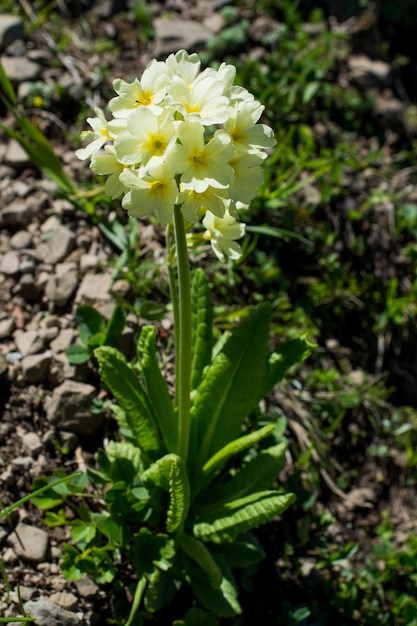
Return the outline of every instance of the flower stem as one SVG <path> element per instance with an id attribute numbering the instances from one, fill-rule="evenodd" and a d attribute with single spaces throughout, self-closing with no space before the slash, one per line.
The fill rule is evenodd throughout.
<path id="1" fill-rule="evenodd" d="M 176 275 L 176 261 L 175 244 L 173 239 L 172 222 L 170 222 L 167 227 L 166 232 L 166 245 L 167 255 L 166 257 L 169 281 L 169 286 L 173 317 L 173 321 L 175 336 L 175 364 L 179 363 L 179 303 L 177 282 Z M 175 399 L 174 397 L 175 406 L 178 406 L 178 381 L 176 376 L 175 385 Z"/>
<path id="2" fill-rule="evenodd" d="M 177 454 L 182 457 L 185 464 L 187 463 L 190 431 L 190 402 L 191 380 L 191 295 L 190 278 L 190 272 L 184 220 L 179 205 L 174 208 L 174 231 L 176 246 L 178 298 L 178 323 L 175 329 L 176 353 L 177 358 L 176 365 L 176 381 L 178 416 L 178 431 Z"/>

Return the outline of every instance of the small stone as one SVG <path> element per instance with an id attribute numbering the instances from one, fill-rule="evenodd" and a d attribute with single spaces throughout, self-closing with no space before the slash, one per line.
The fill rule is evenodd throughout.
<path id="1" fill-rule="evenodd" d="M 42 318 L 39 322 L 39 328 L 59 328 L 60 324 L 59 317 L 56 315 L 52 314 L 48 314 L 42 317 Z"/>
<path id="2" fill-rule="evenodd" d="M 77 446 L 79 441 L 79 436 L 74 433 L 69 432 L 60 430 L 59 435 L 59 442 L 62 448 L 66 450 L 70 451 L 74 450 Z"/>
<path id="3" fill-rule="evenodd" d="M 93 399 L 96 394 L 96 389 L 91 385 L 71 380 L 65 380 L 62 384 L 54 389 L 52 396 L 45 401 L 45 406 L 48 420 L 60 429 L 80 434 L 90 435 L 94 433 L 101 425 L 103 420 L 103 416 L 92 412 L 91 409 Z"/>
<path id="4" fill-rule="evenodd" d="M 77 608 L 79 601 L 77 597 L 73 594 L 69 592 L 62 591 L 54 593 L 49 596 L 49 600 L 62 607 L 69 610 L 73 610 Z"/>
<path id="5" fill-rule="evenodd" d="M 10 247 L 16 250 L 21 250 L 30 247 L 32 242 L 32 235 L 28 231 L 24 230 L 20 230 L 13 235 L 10 240 Z"/>
<path id="6" fill-rule="evenodd" d="M 35 354 L 41 352 L 44 346 L 44 342 L 39 336 L 37 330 L 30 330 L 26 331 L 17 329 L 14 334 L 14 340 L 19 352 L 24 356 Z"/>
<path id="7" fill-rule="evenodd" d="M 31 218 L 31 210 L 29 206 L 24 201 L 19 200 L 9 204 L 1 211 L 0 216 L 0 224 L 9 227 L 20 227 L 28 224 Z"/>
<path id="8" fill-rule="evenodd" d="M 180 49 L 191 50 L 195 51 L 203 47 L 212 36 L 211 32 L 197 21 L 177 19 L 166 19 L 161 17 L 154 20 L 155 38 L 156 45 L 155 54 L 156 58 L 163 57 Z"/>
<path id="9" fill-rule="evenodd" d="M 124 279 L 119 279 L 114 282 L 111 289 L 111 293 L 114 294 L 118 295 L 122 297 L 126 297 L 129 293 L 131 289 L 131 285 L 129 281 Z"/>
<path id="10" fill-rule="evenodd" d="M 32 383 L 37 383 L 44 379 L 47 374 L 52 361 L 52 352 L 49 350 L 41 354 L 30 355 L 23 358 L 21 363 L 22 369 L 22 377 L 25 382 Z"/>
<path id="11" fill-rule="evenodd" d="M 78 268 L 76 263 L 64 263 L 56 265 L 55 273 L 49 277 L 48 281 L 45 287 L 45 295 L 50 301 L 58 306 L 64 306 L 68 301 L 76 289 L 79 282 L 79 277 Z"/>
<path id="12" fill-rule="evenodd" d="M 36 626 L 81 626 L 82 622 L 74 613 L 63 608 L 56 604 L 44 599 L 40 599 L 38 600 L 32 600 L 25 603 L 24 608 L 27 613 L 36 618 Z"/>
<path id="13" fill-rule="evenodd" d="M 34 80 L 38 78 L 42 69 L 39 64 L 32 61 L 25 57 L 12 57 L 2 56 L 0 60 L 6 74 L 11 81 L 17 83 Z"/>
<path id="14" fill-rule="evenodd" d="M 61 353 L 55 354 L 54 361 L 48 373 L 48 379 L 52 386 L 57 386 L 67 379 L 83 382 L 86 380 L 88 373 L 88 363 L 77 364 L 75 365 L 70 364 L 64 352 L 59 352 Z"/>
<path id="15" fill-rule="evenodd" d="M 14 331 L 15 325 L 14 319 L 10 317 L 2 320 L 0 320 L 0 339 L 5 339 L 10 337 Z"/>
<path id="16" fill-rule="evenodd" d="M 10 250 L 3 255 L 0 262 L 0 272 L 7 275 L 13 276 L 19 273 L 20 260 L 19 255 L 15 250 Z"/>
<path id="17" fill-rule="evenodd" d="M 26 456 L 18 456 L 11 461 L 11 468 L 13 472 L 26 472 L 30 469 L 33 464 L 33 460 L 32 457 Z"/>
<path id="18" fill-rule="evenodd" d="M 21 169 L 28 166 L 31 162 L 29 157 L 25 150 L 21 146 L 16 140 L 12 139 L 9 143 L 4 156 L 4 162 L 12 167 Z"/>
<path id="19" fill-rule="evenodd" d="M 44 341 L 49 342 L 56 338 L 59 333 L 59 328 L 55 326 L 51 326 L 53 327 L 45 328 L 39 328 L 39 335 Z"/>
<path id="20" fill-rule="evenodd" d="M 14 41 L 23 39 L 24 35 L 24 24 L 22 20 L 18 17 L 13 15 L 5 14 L 0 14 L 0 49 L 1 51 L 10 45 Z"/>
<path id="21" fill-rule="evenodd" d="M 37 563 L 45 561 L 48 549 L 48 545 L 49 541 L 47 532 L 34 526 L 21 523 L 19 523 L 14 531 L 8 538 L 8 543 L 13 549 L 17 556 L 23 559 Z"/>
<path id="22" fill-rule="evenodd" d="M 95 596 L 99 591 L 99 587 L 91 579 L 85 576 L 80 579 L 73 582 L 74 583 L 80 596 L 86 598 L 91 598 Z"/>
<path id="23" fill-rule="evenodd" d="M 48 263 L 55 264 L 63 260 L 74 248 L 76 239 L 74 233 L 66 227 L 62 225 L 49 232 L 47 241 L 38 246 L 38 252 L 40 257 L 43 262 Z"/>
<path id="24" fill-rule="evenodd" d="M 22 353 L 17 351 L 11 351 L 6 354 L 5 358 L 7 363 L 13 365 L 21 361 L 23 357 Z"/>
<path id="25" fill-rule="evenodd" d="M 36 283 L 35 278 L 32 274 L 26 273 L 21 276 L 21 277 L 13 292 L 19 295 L 26 300 L 31 302 L 37 299 L 39 294 L 39 291 Z"/>
<path id="26" fill-rule="evenodd" d="M 28 452 L 32 456 L 36 456 L 42 451 L 43 445 L 41 440 L 37 433 L 33 432 L 27 432 L 22 437 L 22 441 L 23 445 Z"/>
<path id="27" fill-rule="evenodd" d="M 99 260 L 97 256 L 93 254 L 86 253 L 81 256 L 80 261 L 80 272 L 83 274 L 96 270 L 99 264 Z"/>
<path id="28" fill-rule="evenodd" d="M 352 78 L 361 84 L 369 86 L 371 84 L 376 82 L 385 83 L 387 80 L 391 71 L 391 66 L 387 63 L 381 60 L 373 60 L 365 55 L 349 55 L 347 60 L 349 68 L 352 73 Z"/>
<path id="29" fill-rule="evenodd" d="M 34 258 L 24 258 L 20 263 L 19 267 L 19 271 L 22 273 L 33 273 L 35 269 L 35 263 L 33 259 Z"/>
<path id="30" fill-rule="evenodd" d="M 93 274 L 89 273 L 84 276 L 75 298 L 76 303 L 93 303 L 109 301 L 111 300 L 111 296 L 109 292 L 111 281 L 111 275 L 102 273 L 100 274 Z"/>
<path id="31" fill-rule="evenodd" d="M 72 344 L 74 337 L 74 330 L 70 328 L 62 329 L 54 340 L 50 342 L 50 346 L 51 350 L 55 353 L 63 352 Z"/>

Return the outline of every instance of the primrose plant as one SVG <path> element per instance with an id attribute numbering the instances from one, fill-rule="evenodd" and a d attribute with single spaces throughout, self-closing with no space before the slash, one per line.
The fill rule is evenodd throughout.
<path id="1" fill-rule="evenodd" d="M 281 421 L 259 410 L 260 402 L 289 369 L 310 354 L 311 346 L 304 337 L 284 344 L 277 351 L 269 352 L 270 305 L 266 302 L 250 310 L 232 331 L 228 331 L 213 345 L 210 291 L 203 267 L 190 271 L 189 246 L 210 244 L 219 260 L 238 259 L 242 252 L 238 242 L 246 230 L 239 219 L 262 183 L 262 163 L 275 142 L 271 128 L 259 122 L 264 107 L 245 89 L 234 84 L 235 67 L 225 64 L 201 71 L 199 57 L 182 50 L 162 61 L 151 61 L 141 78 L 129 83 L 117 78 L 113 83 L 117 95 L 109 101 L 110 121 L 99 108 L 88 122 L 92 129 L 82 134 L 90 143 L 76 153 L 82 159 L 91 159 L 92 171 L 108 177 L 104 189 L 112 198 L 119 198 L 131 217 L 157 216 L 166 227 L 166 255 L 174 320 L 175 346 L 175 381 L 172 392 L 159 366 L 155 326 L 144 326 L 137 344 L 137 359 L 131 364 L 114 347 L 103 345 L 94 350 L 102 381 L 114 397 L 113 408 L 121 436 L 98 453 L 98 468 L 86 472 L 97 498 L 94 506 L 77 508 L 80 518 L 73 522 L 74 545 L 66 546 L 62 568 L 72 579 L 87 573 L 100 582 L 124 579 L 126 588 L 135 581 L 127 624 L 138 623 L 160 610 L 180 591 L 189 600 L 175 607 L 181 615 L 170 614 L 174 624 L 218 624 L 218 616 L 231 617 L 241 612 L 236 577 L 237 569 L 253 567 L 263 556 L 262 548 L 251 531 L 285 511 L 295 498 L 276 483 L 283 465 L 286 445 Z M 71 486 L 47 502 L 48 507 L 64 501 L 75 490 Z M 125 572 L 117 565 L 129 562 Z"/>

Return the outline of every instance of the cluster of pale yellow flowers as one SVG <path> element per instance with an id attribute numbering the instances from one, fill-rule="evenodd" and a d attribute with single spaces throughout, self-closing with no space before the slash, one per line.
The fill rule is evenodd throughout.
<path id="1" fill-rule="evenodd" d="M 91 168 L 96 174 L 108 176 L 104 191 L 113 198 L 122 196 L 122 205 L 132 217 L 143 217 L 156 212 L 161 223 L 168 224 L 173 217 L 174 205 L 180 205 L 183 216 L 190 223 L 202 222 L 205 228 L 205 239 L 210 241 L 216 255 L 221 261 L 228 257 L 235 259 L 241 255 L 241 249 L 236 240 L 244 235 L 245 225 L 238 220 L 238 209 L 247 207 L 263 181 L 261 164 L 267 155 L 266 150 L 275 144 L 271 127 L 258 123 L 264 108 L 246 89 L 233 84 L 236 71 L 234 66 L 223 63 L 217 70 L 208 68 L 200 72 L 201 63 L 197 55 L 182 50 L 169 56 L 165 62 L 153 60 L 145 69 L 141 78 L 129 83 L 117 78 L 113 84 L 117 96 L 110 100 L 109 107 L 113 117 L 109 122 L 99 108 L 95 110 L 97 117 L 86 119 L 93 130 L 82 132 L 82 138 L 92 141 L 86 147 L 77 151 L 77 156 L 83 160 L 91 158 Z"/>

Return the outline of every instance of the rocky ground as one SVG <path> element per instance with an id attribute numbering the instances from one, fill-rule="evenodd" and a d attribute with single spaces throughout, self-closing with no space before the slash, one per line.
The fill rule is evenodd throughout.
<path id="1" fill-rule="evenodd" d="M 98 389 L 87 365 L 73 366 L 68 363 L 64 350 L 77 340 L 76 306 L 81 303 L 93 304 L 107 317 L 114 305 L 113 293 L 123 294 L 128 287 L 123 280 L 113 281 L 109 261 L 114 251 L 97 228 L 67 200 L 60 197 L 54 184 L 38 174 L 20 145 L 2 134 L 0 147 L 0 504 L 5 507 L 30 492 L 32 480 L 37 476 L 51 473 L 64 463 L 68 472 L 93 461 L 93 450 L 107 432 L 102 416 L 88 411 Z M 0 15 L 0 50 L 3 67 L 15 86 L 20 100 L 26 98 L 34 82 L 66 89 L 69 106 L 87 94 L 88 105 L 101 104 L 111 77 L 139 74 L 152 56 L 162 57 L 181 48 L 203 50 L 206 42 L 221 31 L 223 24 L 220 10 L 224 3 L 207 0 L 175 0 L 152 4 L 151 11 L 155 40 L 142 50 L 128 23 L 115 1 L 95 3 L 91 9 L 97 15 L 96 29 L 104 38 L 117 39 L 121 52 L 120 59 L 106 53 L 91 53 L 88 42 L 89 34 L 78 25 L 73 32 L 66 53 L 57 52 L 46 29 L 33 30 L 33 35 L 24 36 L 22 20 Z M 105 605 L 104 594 L 88 578 L 72 584 L 63 578 L 59 568 L 60 544 L 65 538 L 65 531 L 45 529 L 39 510 L 27 503 L 16 512 L 14 533 L 3 518 L 0 527 L 0 545 L 11 592 L 1 597 L 0 616 L 19 615 L 17 584 L 26 609 L 38 619 L 39 626 L 101 624 L 100 608 Z M 63 129 L 69 137 L 82 129 L 74 127 L 75 119 L 65 120 L 65 111 L 29 109 L 32 118 L 50 137 L 72 180 L 82 180 L 84 165 L 75 159 L 73 149 L 62 144 Z M 402 103 L 382 88 L 391 68 L 381 61 L 372 61 L 363 54 L 350 59 L 351 76 L 372 82 L 381 90 L 380 113 L 396 120 L 402 113 Z M 139 321 L 130 317 L 123 339 L 128 343 Z M 148 246 L 151 232 L 143 229 L 138 246 Z M 22 2 L 29 23 L 37 18 L 29 4 Z M 58 10 L 65 14 L 67 3 L 57 3 Z M 3 110 L 2 121 L 12 125 L 11 119 Z M 155 246 L 153 253 L 159 263 L 161 251 Z M 254 44 L 247 54 L 260 54 Z M 63 447 L 72 451 L 68 456 L 60 454 Z M 53 62 L 58 53 L 59 65 Z"/>

